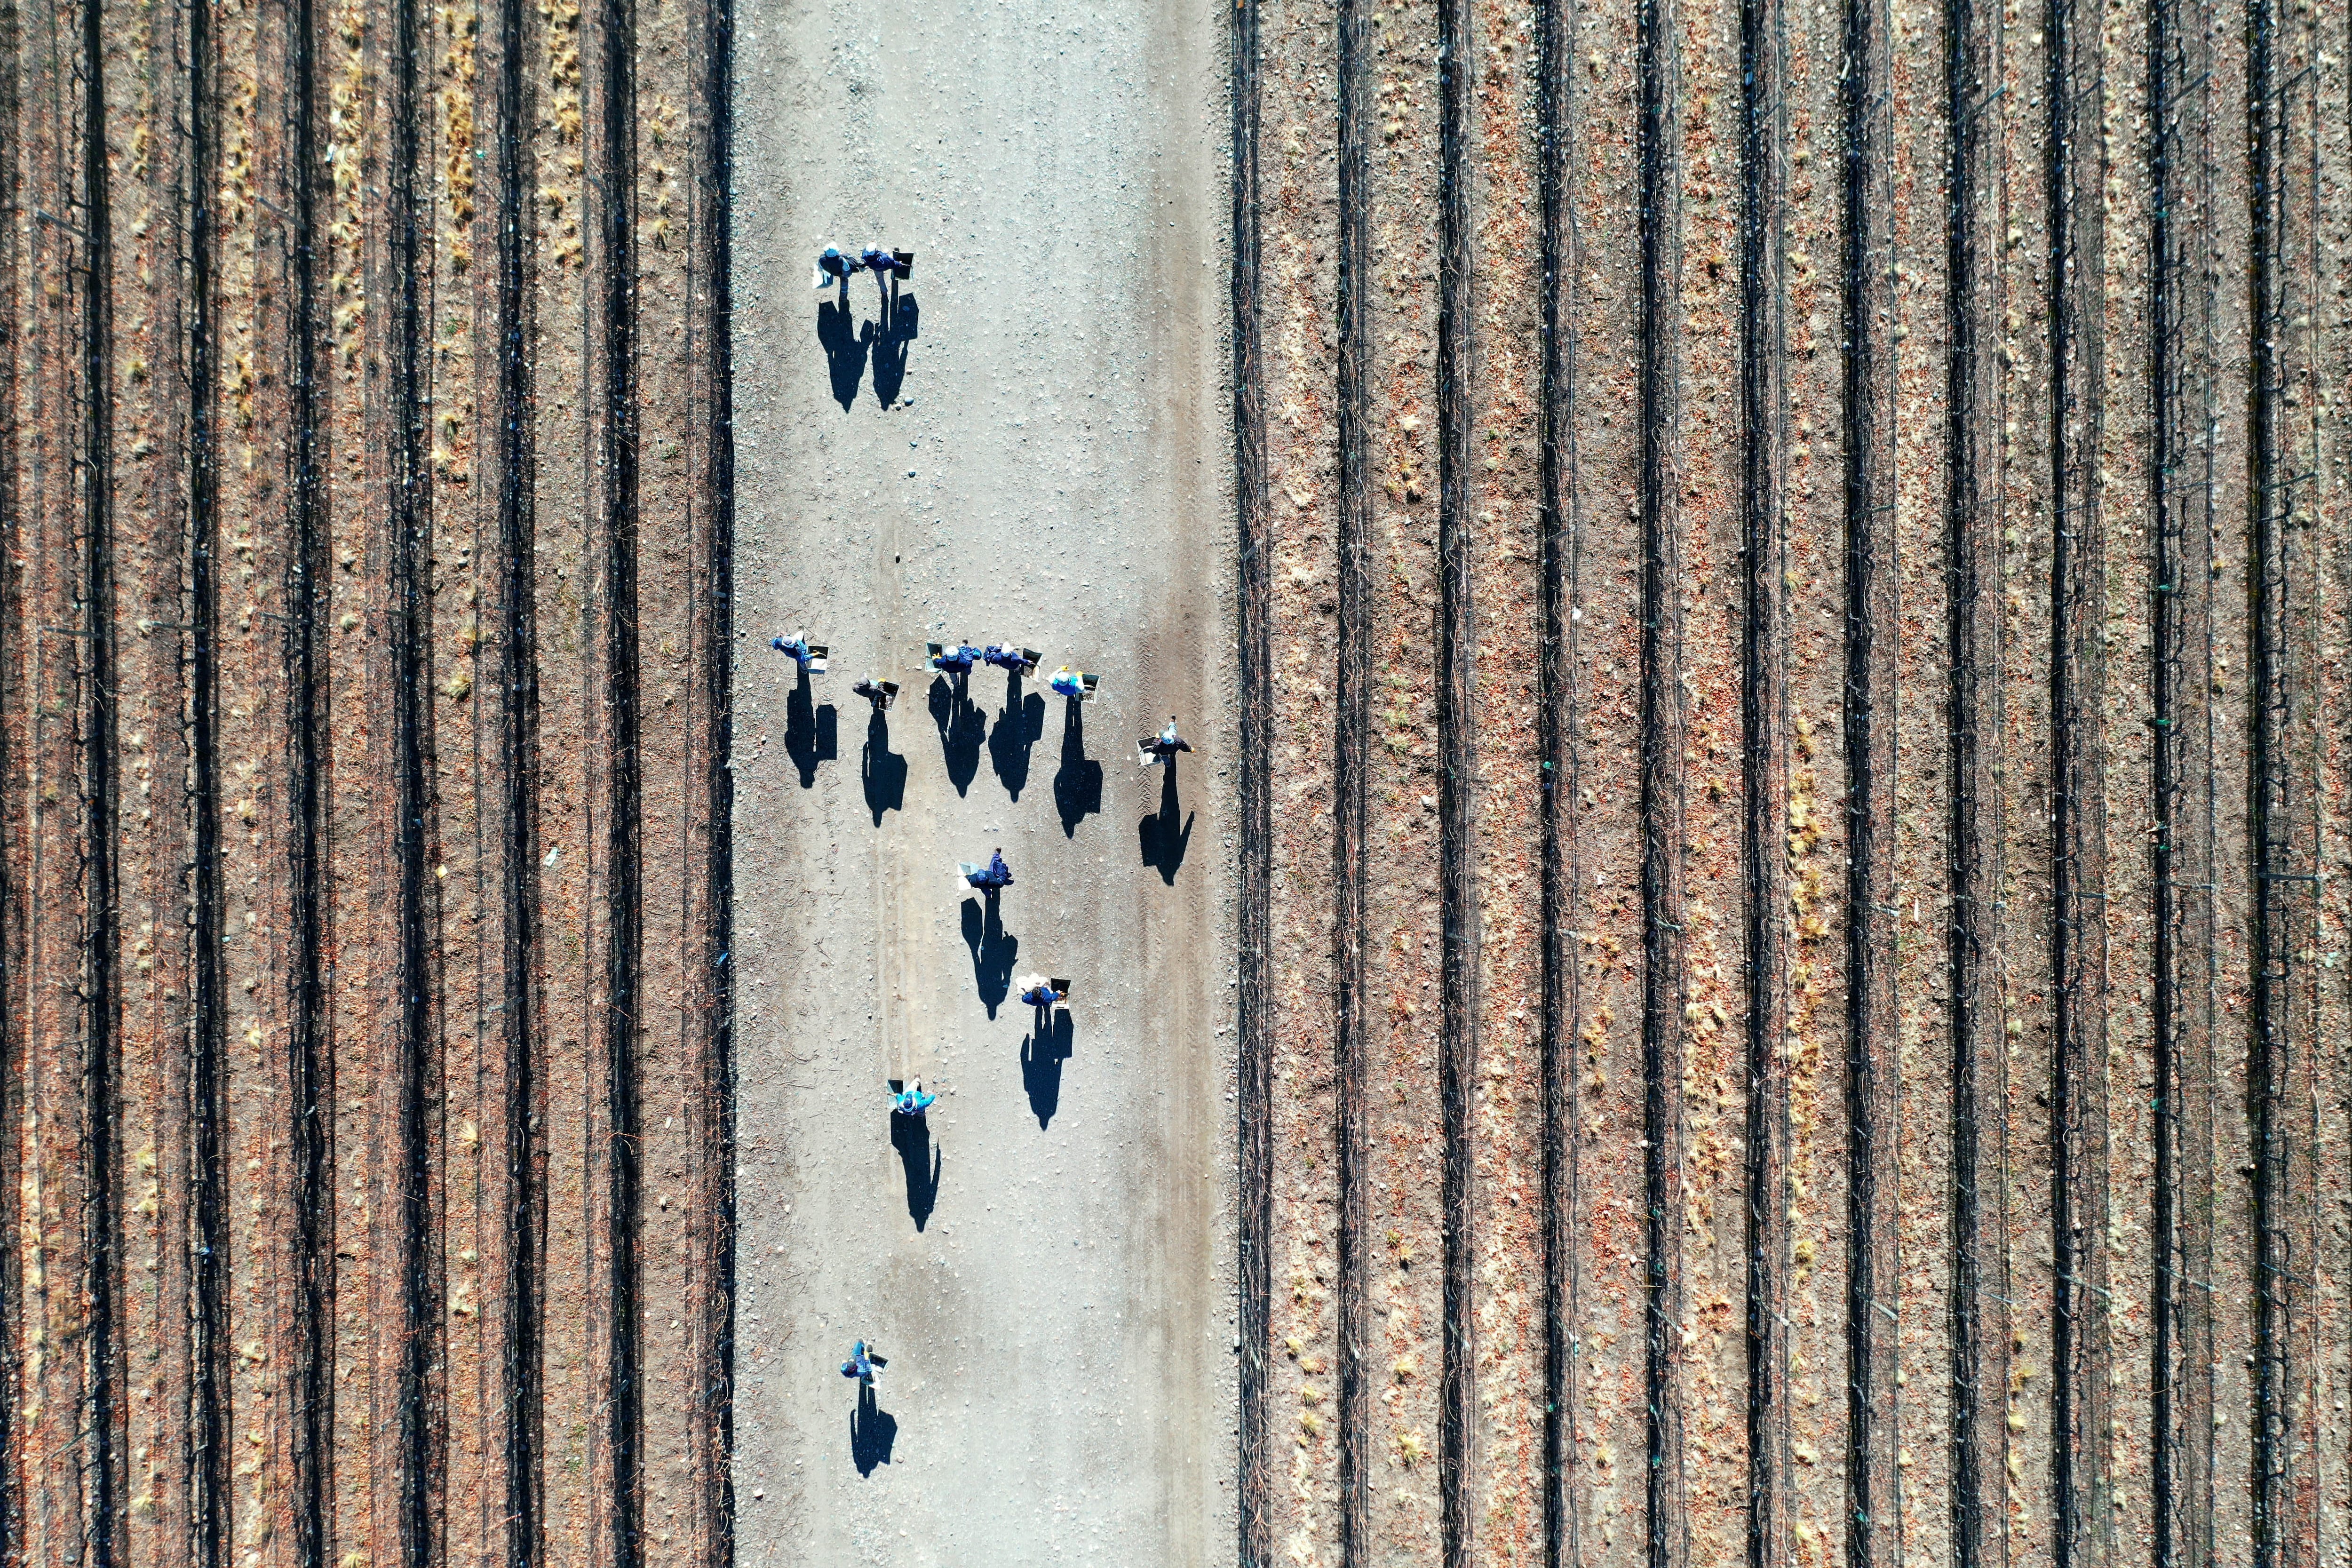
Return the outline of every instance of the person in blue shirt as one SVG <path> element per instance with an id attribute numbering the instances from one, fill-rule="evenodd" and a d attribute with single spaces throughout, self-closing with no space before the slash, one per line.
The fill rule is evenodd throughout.
<path id="1" fill-rule="evenodd" d="M 970 878 L 972 886 L 992 894 L 1013 884 L 1013 878 L 1000 848 L 993 850 L 988 866 Z"/>
<path id="2" fill-rule="evenodd" d="M 803 633 L 795 632 L 789 637 L 772 637 L 772 648 L 793 657 L 800 668 L 810 669 L 815 658 L 813 650 Z"/>
<path id="3" fill-rule="evenodd" d="M 906 1089 L 889 1096 L 892 1114 L 919 1117 L 922 1116 L 938 1097 L 923 1090 L 921 1080 L 918 1078 L 911 1080 Z"/>
<path id="4" fill-rule="evenodd" d="M 894 277 L 911 272 L 911 265 L 898 260 L 894 252 L 878 245 L 868 245 L 861 253 L 857 265 L 875 273 L 877 286 L 886 296 Z"/>
<path id="5" fill-rule="evenodd" d="M 1020 1001 L 1042 1012 L 1047 1012 L 1064 1000 L 1065 994 L 1056 988 L 1050 979 L 1033 976 L 1020 994 Z"/>
<path id="6" fill-rule="evenodd" d="M 992 667 L 1025 673 L 1034 668 L 1034 663 L 1018 645 L 1005 644 L 990 644 L 982 651 L 982 659 Z"/>
<path id="7" fill-rule="evenodd" d="M 815 287 L 821 289 L 832 286 L 836 280 L 845 290 L 848 279 L 858 269 L 858 263 L 854 262 L 835 247 L 827 246 L 817 259 Z"/>
<path id="8" fill-rule="evenodd" d="M 854 1343 L 851 1359 L 841 1365 L 841 1374 L 846 1378 L 854 1378 L 862 1384 L 870 1386 L 875 1384 L 877 1372 L 887 1361 L 874 1353 L 867 1342 L 861 1339 Z"/>
<path id="9" fill-rule="evenodd" d="M 957 676 L 966 675 L 982 656 L 981 651 L 960 641 L 956 644 L 945 646 L 933 661 L 933 668 L 940 672 Z"/>

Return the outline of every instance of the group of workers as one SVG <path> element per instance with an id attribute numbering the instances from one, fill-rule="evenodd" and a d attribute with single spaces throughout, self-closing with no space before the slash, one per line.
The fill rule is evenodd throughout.
<path id="1" fill-rule="evenodd" d="M 961 641 L 927 645 L 925 668 L 957 681 L 959 689 L 976 666 L 1001 668 L 1017 676 L 1034 674 L 1041 657 L 1034 650 L 1003 641 L 979 646 Z M 1041 1030 L 1055 1009 L 1066 1004 L 1071 982 L 1056 977 L 1027 975 L 1018 981 L 1020 1001 L 1036 1011 Z M 999 846 L 985 866 L 959 863 L 960 879 L 992 901 L 1015 880 Z M 828 648 L 796 631 L 772 638 L 771 647 L 793 658 L 803 675 L 823 674 L 827 667 Z M 1139 761 L 1146 765 L 1172 763 L 1176 755 L 1193 749 L 1181 735 L 1175 714 L 1160 734 L 1137 741 Z M 888 1089 L 887 1109 L 893 1118 L 921 1118 L 938 1098 L 917 1078 Z M 886 1361 L 862 1338 L 840 1368 L 842 1375 L 870 1388 Z M 1092 700 L 1099 679 L 1065 665 L 1047 678 L 1049 689 L 1074 701 Z M 843 279 L 863 265 L 887 280 L 888 269 L 874 261 L 880 247 L 871 247 L 854 264 L 829 247 L 819 263 L 820 273 Z M 891 707 L 899 689 L 898 683 L 869 675 L 854 683 L 852 689 L 879 710 Z"/>
<path id="2" fill-rule="evenodd" d="M 879 245 L 867 245 L 854 260 L 836 247 L 829 245 L 823 249 L 816 261 L 814 287 L 821 289 L 839 284 L 845 292 L 849 279 L 861 270 L 872 271 L 886 296 L 894 279 L 911 276 L 914 260 L 913 253 L 889 249 Z"/>

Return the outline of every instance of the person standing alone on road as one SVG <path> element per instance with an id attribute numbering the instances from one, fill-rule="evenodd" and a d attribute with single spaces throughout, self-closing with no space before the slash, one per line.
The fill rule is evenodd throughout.
<path id="1" fill-rule="evenodd" d="M 846 1378 L 853 1378 L 862 1384 L 870 1387 L 875 1384 L 877 1371 L 887 1364 L 885 1359 L 874 1353 L 867 1342 L 861 1339 L 854 1343 L 851 1359 L 841 1365 L 841 1374 Z"/>
<path id="2" fill-rule="evenodd" d="M 913 1079 L 905 1089 L 892 1093 L 890 1097 L 891 1114 L 921 1118 L 931 1104 L 936 1102 L 937 1095 L 924 1092 L 920 1078 Z"/>

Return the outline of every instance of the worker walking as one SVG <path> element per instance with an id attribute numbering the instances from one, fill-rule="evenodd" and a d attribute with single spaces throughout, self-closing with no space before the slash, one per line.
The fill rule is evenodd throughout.
<path id="1" fill-rule="evenodd" d="M 1176 717 L 1171 715 L 1169 723 L 1158 736 L 1138 741 L 1139 760 L 1142 764 L 1171 763 L 1177 753 L 1192 752 L 1192 746 L 1179 735 Z"/>
<path id="2" fill-rule="evenodd" d="M 828 245 L 823 249 L 815 264 L 814 287 L 821 290 L 837 282 L 842 288 L 845 303 L 846 286 L 850 276 L 858 269 L 859 264 L 852 260 L 835 247 Z"/>

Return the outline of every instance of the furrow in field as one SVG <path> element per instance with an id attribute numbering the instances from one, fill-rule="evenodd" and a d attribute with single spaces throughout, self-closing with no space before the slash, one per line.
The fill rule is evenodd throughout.
<path id="1" fill-rule="evenodd" d="M 2252 0 L 2247 9 L 2246 117 L 2248 128 L 2247 531 L 2250 926 L 2247 945 L 2252 1308 L 2249 1560 L 2258 1568 L 2294 1562 L 2293 1403 L 2294 1312 L 2292 1248 L 2295 1108 L 2292 1103 L 2298 1030 L 2296 986 L 2304 913 L 2313 890 L 2298 832 L 2291 658 L 2296 567 L 2291 515 L 2301 482 L 2290 446 L 2288 396 L 2293 253 L 2287 41 L 2273 0 Z"/>
<path id="2" fill-rule="evenodd" d="M 1475 626 L 1470 508 L 1473 397 L 1475 380 L 1469 78 L 1475 70 L 1475 13 L 1469 0 L 1437 0 L 1437 106 L 1439 120 L 1437 312 L 1433 375 L 1437 424 L 1437 617 L 1433 642 L 1440 937 L 1438 1096 L 1442 1130 L 1442 1342 L 1438 1418 L 1441 1557 L 1448 1568 L 1467 1568 L 1476 1541 L 1471 1510 L 1476 1420 L 1476 1341 L 1473 1298 L 1475 1172 L 1473 1112 L 1479 1032 L 1480 929 L 1475 847 L 1477 799 L 1476 695 L 1473 682 Z"/>
<path id="3" fill-rule="evenodd" d="M 597 835 L 599 1006 L 593 1046 L 597 1137 L 603 1145 L 603 1222 L 594 1231 L 603 1340 L 599 1369 L 601 1436 L 605 1448 L 601 1501 L 612 1563 L 628 1568 L 645 1560 L 645 1400 L 639 1209 L 645 1184 L 643 1047 L 646 1037 L 645 859 L 645 762 L 642 751 L 643 649 L 640 643 L 640 481 L 636 219 L 637 11 L 634 0 L 599 0 L 593 46 L 592 129 L 584 144 L 594 175 L 583 214 L 593 218 L 595 244 L 589 254 L 592 309 L 586 319 L 588 439 L 595 473 L 589 516 L 594 567 L 597 692 L 603 707 L 602 820 Z"/>
<path id="4" fill-rule="evenodd" d="M 1240 0 L 1231 11 L 1228 36 L 1232 206 L 1230 310 L 1236 550 L 1235 625 L 1241 765 L 1237 782 L 1241 876 L 1236 918 L 1236 1256 L 1238 1356 L 1235 1467 L 1237 1554 L 1246 1568 L 1264 1568 L 1274 1561 L 1270 1379 L 1275 1159 L 1272 1130 L 1275 997 L 1273 987 L 1271 757 L 1274 689 L 1270 616 L 1271 545 L 1267 536 L 1265 409 L 1257 391 L 1263 361 L 1258 297 L 1260 175 L 1259 10 L 1254 0 Z"/>
<path id="5" fill-rule="evenodd" d="M 732 1568 L 737 1553 L 733 1482 L 737 1239 L 733 921 L 734 561 L 735 497 L 732 316 L 732 100 L 735 15 L 732 0 L 702 0 L 680 45 L 692 74 L 685 88 L 682 243 L 688 247 L 688 424 L 685 431 L 692 607 L 685 696 L 688 720 L 685 772 L 695 853 L 681 869 L 689 929 L 682 948 L 691 970 L 684 988 L 688 1007 L 684 1058 L 690 1077 L 681 1122 L 688 1135 L 686 1200 L 698 1222 L 691 1237 L 691 1363 L 685 1370 L 697 1563 L 707 1568 Z"/>
<path id="6" fill-rule="evenodd" d="M 100 1568 L 124 1559 L 125 1459 L 121 1417 L 123 1314 L 118 1171 L 124 1014 L 121 971 L 121 854 L 118 773 L 121 676 L 119 643 L 118 482 L 114 176 L 108 144 L 116 121 L 109 100 L 123 90 L 117 60 L 126 40 L 112 35 L 103 0 L 84 0 L 75 19 L 75 89 L 79 95 L 78 205 L 68 209 L 79 222 L 77 416 L 74 614 L 64 622 L 76 647 L 74 698 L 79 827 L 78 1011 L 75 1048 L 58 1053 L 80 1078 L 79 1138 L 75 1167 L 79 1203 L 79 1331 L 68 1341 L 80 1369 L 75 1464 L 80 1471 L 81 1550 Z"/>
<path id="7" fill-rule="evenodd" d="M 377 1147 L 384 1209 L 377 1217 L 384 1247 L 377 1342 L 385 1363 L 378 1397 L 375 1551 L 412 1568 L 432 1560 L 442 1519 L 446 1391 L 436 1217 L 438 1189 L 436 1100 L 443 1090 L 441 957 L 436 951 L 433 864 L 442 822 L 435 792 L 433 554 L 439 528 L 431 466 L 433 244 L 427 142 L 431 16 L 414 0 L 390 0 L 383 68 L 382 397 L 369 411 L 383 450 L 384 582 L 383 678 L 390 732 L 383 784 L 390 797 L 386 1006 L 376 1021 L 386 1041 L 383 1142 Z"/>
<path id="8" fill-rule="evenodd" d="M 1569 1477 L 1575 1432 L 1570 1298 L 1576 1236 L 1570 1225 L 1574 1191 L 1575 1045 L 1579 969 L 1567 916 L 1574 896 L 1578 777 L 1573 736 L 1572 538 L 1564 512 L 1573 481 L 1573 358 L 1562 301 L 1574 296 L 1575 251 L 1565 196 L 1573 105 L 1572 43 L 1558 0 L 1535 0 L 1528 66 L 1533 77 L 1538 276 L 1534 321 L 1535 564 L 1540 616 L 1535 674 L 1534 761 L 1541 774 L 1537 810 L 1538 986 L 1534 1046 L 1538 1147 L 1537 1257 L 1542 1342 L 1537 1452 L 1541 1493 L 1535 1500 L 1536 1557 L 1544 1568 L 1560 1568 L 1572 1558 Z"/>
<path id="9" fill-rule="evenodd" d="M 1686 733 L 1680 596 L 1684 559 L 1679 501 L 1681 157 L 1681 54 L 1669 0 L 1636 0 L 1634 6 L 1634 155 L 1636 337 L 1634 522 L 1638 531 L 1638 888 L 1641 932 L 1640 999 L 1643 1553 L 1646 1568 L 1672 1568 L 1686 1560 L 1689 1546 L 1682 1403 L 1683 1224 L 1683 1015 L 1687 927 L 1684 745 Z"/>
<path id="10" fill-rule="evenodd" d="M 523 0 L 499 0 L 487 31 L 487 95 L 494 253 L 490 322 L 494 422 L 477 449 L 497 467 L 495 479 L 477 478 L 478 494 L 495 485 L 495 579 L 485 596 L 494 616 L 497 740 L 496 865 L 499 946 L 496 1018 L 499 1097 L 483 1129 L 486 1146 L 495 1132 L 498 1166 L 491 1186 L 499 1210 L 485 1252 L 498 1279 L 499 1405 L 493 1432 L 503 1484 L 502 1514 L 491 1539 L 508 1568 L 527 1568 L 544 1561 L 546 1283 L 541 1267 L 548 1218 L 545 1170 L 542 1009 L 538 1005 L 537 968 L 544 934 L 539 871 L 540 730 L 533 396 L 536 359 L 529 291 L 536 231 L 525 176 L 533 133 L 525 95 L 530 68 Z"/>
<path id="11" fill-rule="evenodd" d="M 1840 386 L 1843 666 L 1840 716 L 1846 818 L 1843 1117 L 1846 1130 L 1844 1230 L 1845 1561 L 1853 1568 L 1892 1561 L 1896 1552 L 1894 1394 L 1895 1109 L 1899 1052 L 1895 1014 L 1894 842 L 1898 579 L 1894 556 L 1893 355 L 1887 340 L 1892 258 L 1888 18 L 1874 0 L 1847 0 L 1842 21 L 1838 78 Z"/>
<path id="12" fill-rule="evenodd" d="M 1336 231 L 1326 247 L 1334 260 L 1330 279 L 1334 384 L 1313 437 L 1329 428 L 1329 457 L 1321 439 L 1301 456 L 1317 465 L 1335 461 L 1328 507 L 1317 520 L 1331 529 L 1331 595 L 1335 606 L 1330 732 L 1330 1007 L 1329 1121 L 1333 1142 L 1335 1286 L 1328 1338 L 1337 1389 L 1336 1537 L 1341 1563 L 1369 1562 L 1376 1435 L 1371 1404 L 1381 1360 L 1371 1341 L 1370 1282 L 1379 1253 L 1369 1249 L 1370 1202 L 1368 1043 L 1374 1021 L 1366 963 L 1372 686 L 1370 420 L 1371 400 L 1370 153 L 1377 113 L 1369 47 L 1377 31 L 1357 0 L 1341 0 L 1334 14 L 1328 68 L 1335 80 L 1333 178 Z M 1321 62 L 1319 49 L 1297 63 L 1309 70 Z M 1293 371 L 1304 382 L 1314 372 L 1302 363 Z M 1312 309 L 1307 300 L 1292 300 L 1292 310 Z"/>
<path id="13" fill-rule="evenodd" d="M 1743 0 L 1738 10 L 1737 121 L 1738 390 L 1739 818 L 1738 916 L 1743 983 L 1735 999 L 1741 1103 L 1738 1228 L 1744 1502 L 1738 1523 L 1747 1568 L 1769 1568 L 1788 1556 L 1787 1062 L 1783 1043 L 1789 1025 L 1787 838 L 1789 835 L 1787 454 L 1786 270 L 1787 110 L 1782 10 L 1774 0 Z"/>
<path id="14" fill-rule="evenodd" d="M 1940 954 L 1945 1006 L 1940 1026 L 1948 1087 L 1917 1086 L 1924 1123 L 1943 1127 L 1944 1193 L 1922 1193 L 1942 1213 L 1946 1268 L 1916 1278 L 1923 1308 L 1942 1317 L 1943 1365 L 1926 1366 L 1922 1399 L 1927 1412 L 1942 1411 L 1943 1438 L 1934 1434 L 1935 1416 L 1907 1435 L 1922 1448 L 1939 1447 L 1948 1487 L 1942 1528 L 1955 1564 L 2000 1562 L 2001 1516 L 1998 1402 L 1987 1379 L 2001 1320 L 1992 1295 L 1998 1246 L 1997 1086 L 2002 1046 L 1990 975 L 1994 947 L 1995 784 L 1989 760 L 2000 744 L 1990 679 L 1998 647 L 1990 566 L 1999 561 L 1991 503 L 1999 447 L 1990 437 L 1997 333 L 1986 265 L 2000 239 L 1990 232 L 1988 147 L 1995 43 L 1979 0 L 1946 0 L 1940 47 L 1943 149 L 1941 532 L 1947 678 L 1942 693 L 1946 761 L 1941 834 L 1946 916 Z M 1932 1230 L 1919 1237 L 1928 1258 L 1937 1254 Z"/>
<path id="15" fill-rule="evenodd" d="M 320 1568 L 332 1558 L 336 1400 L 338 1184 L 336 1180 L 329 953 L 335 904 L 328 876 L 334 826 L 330 802 L 334 735 L 328 720 L 336 590 L 330 561 L 334 347 L 330 332 L 336 252 L 332 241 L 335 183 L 321 180 L 320 15 L 314 0 L 292 0 L 266 30 L 259 49 L 284 91 L 268 179 L 288 229 L 281 300 L 285 449 L 272 470 L 283 487 L 276 574 L 283 613 L 275 706 L 282 730 L 283 801 L 274 816 L 283 836 L 284 931 L 277 1004 L 285 1010 L 275 1131 L 284 1141 L 287 1358 L 282 1369 L 287 1470 L 279 1479 L 289 1531 L 287 1556 L 299 1568 Z"/>
<path id="16" fill-rule="evenodd" d="M 27 1298 L 23 1267 L 28 1107 L 24 1068 L 34 1009 L 26 981 L 30 910 L 26 900 L 34 795 L 28 764 L 34 752 L 32 664 L 23 614 L 31 576 L 26 568 L 26 516 L 38 509 L 24 479 L 27 458 L 38 448 L 30 430 L 13 417 L 0 435 L 0 777 L 26 784 L 0 792 L 0 1559 L 21 1553 L 25 1534 L 25 1447 L 23 1332 Z M 0 320 L 10 324 L 0 339 L 0 406 L 17 415 L 26 388 L 39 385 L 39 370 L 23 358 L 25 343 L 40 337 L 41 324 L 25 288 L 28 237 L 23 154 L 32 132 L 26 112 L 21 13 L 0 17 L 0 192 L 6 216 L 0 219 Z"/>

